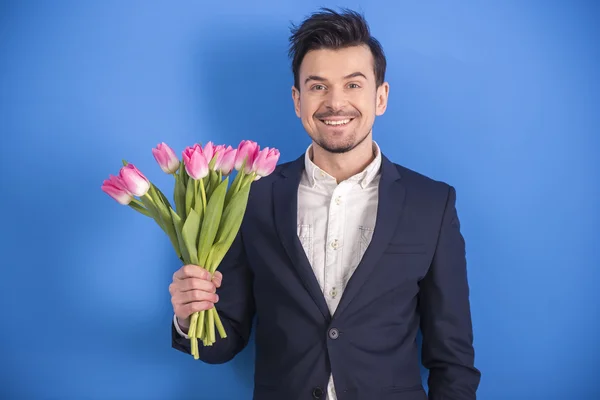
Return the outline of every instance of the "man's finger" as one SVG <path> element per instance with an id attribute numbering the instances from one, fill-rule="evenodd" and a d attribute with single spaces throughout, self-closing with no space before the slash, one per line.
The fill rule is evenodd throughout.
<path id="1" fill-rule="evenodd" d="M 175 272 L 173 276 L 173 280 L 179 279 L 196 278 L 207 280 L 211 279 L 210 278 L 210 274 L 203 268 L 193 265 L 185 265 Z"/>
<path id="2" fill-rule="evenodd" d="M 218 289 L 221 286 L 223 277 L 221 273 L 222 272 L 216 271 L 213 277 L 212 281 Z"/>
<path id="3" fill-rule="evenodd" d="M 178 288 L 180 292 L 184 292 L 192 290 L 202 290 L 208 292 L 215 292 L 216 285 L 214 281 L 212 282 L 207 280 L 195 278 L 190 278 L 179 281 Z"/>

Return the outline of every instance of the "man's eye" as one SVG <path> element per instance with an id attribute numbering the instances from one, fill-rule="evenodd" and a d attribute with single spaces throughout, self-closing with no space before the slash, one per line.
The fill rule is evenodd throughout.
<path id="1" fill-rule="evenodd" d="M 314 85 L 313 88 L 313 90 L 321 90 L 325 89 L 324 85 Z"/>
<path id="2" fill-rule="evenodd" d="M 348 85 L 352 88 L 359 88 L 361 87 L 357 84 L 353 83 Z"/>

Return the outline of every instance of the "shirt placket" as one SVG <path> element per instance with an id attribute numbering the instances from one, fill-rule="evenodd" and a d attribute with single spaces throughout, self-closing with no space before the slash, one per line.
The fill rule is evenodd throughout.
<path id="1" fill-rule="evenodd" d="M 328 215 L 327 245 L 325 269 L 324 293 L 331 312 L 334 313 L 341 296 L 341 281 L 343 274 L 343 254 L 344 240 L 345 218 L 345 205 L 343 199 L 348 187 L 346 181 L 334 187 L 332 193 L 330 200 Z"/>

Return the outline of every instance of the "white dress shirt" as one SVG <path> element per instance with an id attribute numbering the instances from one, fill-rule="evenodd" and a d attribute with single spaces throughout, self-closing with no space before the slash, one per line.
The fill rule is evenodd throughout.
<path id="1" fill-rule="evenodd" d="M 335 312 L 347 283 L 360 261 L 371 240 L 376 220 L 381 161 L 380 147 L 373 140 L 373 149 L 374 159 L 363 171 L 339 183 L 331 176 L 314 164 L 312 160 L 312 145 L 308 147 L 305 153 L 305 167 L 298 191 L 298 210 L 297 233 L 323 293 L 331 313 Z M 336 400 L 333 377 L 331 374 L 327 388 L 327 400 Z M 174 315 L 175 325 L 179 334 L 189 339 L 181 330 Z"/>

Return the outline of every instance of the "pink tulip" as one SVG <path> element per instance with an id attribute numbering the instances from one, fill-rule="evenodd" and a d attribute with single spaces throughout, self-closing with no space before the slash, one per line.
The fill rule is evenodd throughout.
<path id="1" fill-rule="evenodd" d="M 169 146 L 163 142 L 153 149 L 152 150 L 153 155 L 160 167 L 165 173 L 172 174 L 176 172 L 180 165 L 180 161 L 173 150 Z"/>
<path id="2" fill-rule="evenodd" d="M 135 196 L 141 196 L 145 195 L 148 191 L 150 187 L 150 183 L 146 177 L 132 164 L 128 164 L 121 168 L 119 176 L 124 184 L 126 189 Z"/>
<path id="3" fill-rule="evenodd" d="M 195 144 L 194 146 L 188 147 L 183 151 L 183 158 L 185 167 L 188 174 L 192 179 L 197 180 L 204 178 L 208 175 L 208 163 L 205 155 L 202 148 L 199 144 Z"/>
<path id="4" fill-rule="evenodd" d="M 218 170 L 217 167 L 220 163 L 224 154 L 225 150 L 225 145 L 218 145 L 214 147 L 214 151 L 213 158 L 215 162 L 214 164 L 214 168 L 212 168 L 216 171 Z"/>
<path id="5" fill-rule="evenodd" d="M 218 157 L 217 162 L 215 165 L 215 171 L 221 171 L 222 175 L 226 176 L 230 174 L 233 169 L 236 158 L 237 153 L 237 149 L 234 149 L 230 146 L 226 147 L 228 148 L 221 150 L 222 156 Z"/>
<path id="6" fill-rule="evenodd" d="M 242 140 L 239 145 L 237 151 L 235 162 L 235 169 L 239 171 L 245 159 L 247 158 L 244 170 L 245 174 L 249 174 L 252 170 L 253 163 L 257 156 L 259 151 L 259 146 L 256 142 L 248 140 Z"/>
<path id="7" fill-rule="evenodd" d="M 101 190 L 105 192 L 119 203 L 123 205 L 128 205 L 131 201 L 133 199 L 133 195 L 127 190 L 124 184 L 120 178 L 111 174 L 109 179 L 103 181 L 101 188 Z"/>
<path id="8" fill-rule="evenodd" d="M 205 144 L 203 151 L 205 157 L 208 163 L 210 164 L 211 160 L 212 160 L 215 153 L 216 148 L 213 143 L 209 141 L 209 142 Z"/>
<path id="9" fill-rule="evenodd" d="M 274 170 L 277 164 L 280 154 L 279 150 L 272 148 L 266 147 L 260 151 L 255 159 L 251 170 L 259 176 L 263 177 L 271 174 Z"/>

